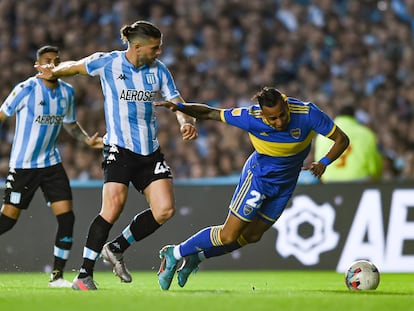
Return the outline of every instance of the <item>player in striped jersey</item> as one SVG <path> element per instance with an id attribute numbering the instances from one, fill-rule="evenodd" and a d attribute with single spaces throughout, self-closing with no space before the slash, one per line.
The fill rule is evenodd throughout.
<path id="1" fill-rule="evenodd" d="M 229 213 L 224 224 L 205 228 L 177 246 L 169 245 L 160 250 L 161 265 L 159 271 L 159 284 L 163 290 L 168 290 L 180 259 L 185 258 L 181 267 L 178 271 L 178 283 L 182 288 L 187 281 L 189 274 L 198 269 L 198 265 L 203 259 L 222 255 L 251 243 L 259 241 L 261 237 L 279 218 L 293 193 L 301 169 L 310 170 L 313 175 L 320 178 L 329 164 L 337 159 L 348 146 L 349 140 L 342 130 L 323 112 L 312 103 L 306 103 L 294 98 L 287 97 L 274 88 L 265 87 L 254 96 L 258 103 L 247 108 L 218 109 L 199 104 L 162 102 L 155 105 L 166 107 L 173 111 L 179 110 L 196 118 L 220 121 L 240 128 L 247 131 L 255 150 L 246 162 L 242 171 L 239 183 L 232 198 L 229 208 Z M 302 168 L 303 163 L 310 151 L 312 139 L 318 132 L 334 141 L 332 148 L 319 161 Z"/>
<path id="2" fill-rule="evenodd" d="M 182 98 L 167 67 L 158 58 L 161 52 L 162 34 L 158 28 L 146 21 L 137 21 L 131 25 L 127 25 L 121 28 L 121 37 L 128 46 L 126 51 L 99 52 L 78 61 L 65 62 L 56 67 L 50 66 L 39 67 L 40 77 L 48 79 L 55 77 L 80 74 L 100 77 L 104 98 L 105 117 L 107 133 L 104 137 L 104 172 L 103 201 L 101 211 L 93 221 L 90 227 L 83 255 L 83 262 L 79 275 L 74 279 L 73 288 L 79 290 L 97 290 L 93 278 L 93 271 L 95 263 L 101 252 L 104 260 L 111 262 L 115 273 L 123 282 L 131 282 L 132 278 L 123 261 L 123 253 L 133 243 L 147 237 L 173 216 L 175 206 L 171 171 L 164 158 L 157 139 L 157 124 L 153 102 L 159 98 L 175 102 L 183 102 Z M 128 187 L 131 182 L 138 191 L 144 194 L 150 207 L 136 215 L 119 236 L 109 243 L 105 244 L 112 226 L 120 215 L 127 199 Z M 176 113 L 183 139 L 188 140 L 195 139 L 198 135 L 194 125 L 195 119 L 180 112 Z"/>
<path id="3" fill-rule="evenodd" d="M 65 82 L 58 79 L 44 80 L 33 76 L 15 86 L 0 108 L 0 122 L 4 121 L 9 117 L 16 114 L 16 126 L 9 163 L 10 169 L 7 178 L 3 204 L 0 216 L 0 235 L 10 230 L 18 220 L 22 210 L 27 209 L 37 189 L 41 188 L 57 219 L 58 225 L 55 241 L 53 270 L 49 284 L 50 287 L 70 287 L 71 283 L 63 279 L 63 271 L 71 249 L 74 220 L 74 214 L 72 210 L 72 195 L 68 178 L 61 162 L 61 158 L 56 145 L 57 138 L 62 126 L 74 137 L 92 147 L 103 148 L 102 140 L 97 133 L 91 138 L 76 121 L 74 90 L 72 86 Z M 37 51 L 37 64 L 41 65 L 50 64 L 59 65 L 59 52 L 57 47 L 51 46 L 44 46 Z"/>

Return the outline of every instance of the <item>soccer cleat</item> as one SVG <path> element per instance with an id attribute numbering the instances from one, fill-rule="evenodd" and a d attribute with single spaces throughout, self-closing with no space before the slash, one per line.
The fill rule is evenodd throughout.
<path id="1" fill-rule="evenodd" d="M 170 286 L 176 269 L 178 264 L 178 260 L 174 257 L 173 253 L 174 245 L 167 245 L 162 248 L 159 253 L 160 258 L 162 261 L 158 273 L 158 278 L 159 284 L 162 290 L 168 290 Z"/>
<path id="2" fill-rule="evenodd" d="M 61 270 L 53 270 L 50 276 L 50 281 L 54 281 L 58 279 L 63 278 L 63 271 Z"/>
<path id="3" fill-rule="evenodd" d="M 98 289 L 92 277 L 93 276 L 88 276 L 84 278 L 80 278 L 76 277 L 73 282 L 72 285 L 72 289 L 76 290 L 80 290 L 84 291 L 89 290 L 96 290 Z"/>
<path id="4" fill-rule="evenodd" d="M 72 283 L 62 278 L 60 278 L 58 279 L 49 281 L 48 286 L 52 288 L 70 288 L 72 287 Z"/>
<path id="5" fill-rule="evenodd" d="M 199 258 L 197 253 L 191 255 L 184 258 L 184 261 L 182 265 L 177 271 L 177 275 L 178 283 L 180 287 L 184 287 L 187 281 L 190 274 L 195 273 L 199 270 L 198 266 L 201 261 Z"/>
<path id="6" fill-rule="evenodd" d="M 121 280 L 121 282 L 129 283 L 133 280 L 130 273 L 126 267 L 124 261 L 123 257 L 123 253 L 116 253 L 110 250 L 109 243 L 106 243 L 103 247 L 101 254 L 102 257 L 104 261 L 111 263 L 113 266 L 113 270 L 114 274 L 118 276 Z"/>
<path id="7" fill-rule="evenodd" d="M 51 274 L 50 280 L 48 284 L 49 287 L 54 288 L 70 288 L 72 285 L 72 283 L 68 281 L 63 278 L 63 272 L 59 270 L 53 270 Z"/>

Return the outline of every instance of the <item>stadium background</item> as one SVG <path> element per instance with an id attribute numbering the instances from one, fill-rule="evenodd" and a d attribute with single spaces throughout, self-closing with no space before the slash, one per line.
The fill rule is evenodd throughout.
<path id="1" fill-rule="evenodd" d="M 317 0 L 264 0 L 258 1 L 236 0 L 145 0 L 139 1 L 119 0 L 115 1 L 57 0 L 1 0 L 0 6 L 0 99 L 4 100 L 15 84 L 35 74 L 33 66 L 36 49 L 45 44 L 54 44 L 61 48 L 61 60 L 78 59 L 94 52 L 125 48 L 120 39 L 119 29 L 123 24 L 142 19 L 150 20 L 160 27 L 164 34 L 163 54 L 161 58 L 169 67 L 184 98 L 188 101 L 198 101 L 221 107 L 245 106 L 258 88 L 264 85 L 275 85 L 288 95 L 315 102 L 333 117 L 339 106 L 354 102 L 358 107 L 358 118 L 377 133 L 384 158 L 383 180 L 405 180 L 414 177 L 414 127 L 413 116 L 414 94 L 413 83 L 414 53 L 413 45 L 414 1 L 391 0 L 385 1 Z M 241 130 L 212 122 L 199 122 L 200 138 L 195 142 L 183 142 L 178 133 L 179 129 L 172 114 L 159 108 L 159 140 L 176 178 L 227 176 L 238 173 L 251 148 L 248 138 Z M 77 112 L 79 120 L 89 133 L 105 133 L 99 79 L 78 76 L 64 79 L 73 84 L 77 93 Z M 60 145 L 65 165 L 71 178 L 84 180 L 101 179 L 100 153 L 89 150 L 64 134 L 61 138 Z M 11 119 L 3 127 L 0 137 L 0 176 L 6 175 L 14 123 Z"/>
<path id="2" fill-rule="evenodd" d="M 287 0 L 175 0 L 142 1 L 30 0 L 1 0 L 0 6 L 0 97 L 3 101 L 14 85 L 35 73 L 33 67 L 36 49 L 45 44 L 53 44 L 61 48 L 61 60 L 78 59 L 97 51 L 124 49 L 119 36 L 119 29 L 123 24 L 142 19 L 154 22 L 164 33 L 162 60 L 168 65 L 184 98 L 188 101 L 200 101 L 219 107 L 245 106 L 258 88 L 264 85 L 275 85 L 286 94 L 315 102 L 333 117 L 338 107 L 350 103 L 358 104 L 358 119 L 369 126 L 377 133 L 384 160 L 384 170 L 381 182 L 375 185 L 305 186 L 312 201 L 319 207 L 328 201 L 336 211 L 335 228 L 339 233 L 336 250 L 342 250 L 364 191 L 379 188 L 384 197 L 381 207 L 383 222 L 383 242 L 387 241 L 388 216 L 392 209 L 392 194 L 395 189 L 412 187 L 414 173 L 413 70 L 414 1 Z M 180 185 L 180 179 L 225 177 L 233 181 L 252 148 L 247 136 L 240 130 L 212 122 L 199 122 L 200 138 L 195 142 L 182 142 L 172 114 L 159 109 L 159 141 L 177 180 L 177 200 L 181 212 L 186 200 L 193 198 L 190 209 L 196 209 L 189 223 L 180 214 L 156 235 L 131 252 L 130 256 L 138 260 L 131 265 L 138 269 L 152 269 L 158 262 L 151 262 L 154 250 L 166 242 L 177 242 L 203 225 L 222 222 L 233 185 Z M 28 212 L 23 214 L 17 228 L 0 239 L 2 249 L 0 270 L 44 269 L 49 260 L 52 230 L 43 230 L 55 224 L 54 220 L 46 216 L 48 212 L 41 197 L 37 196 Z M 90 186 L 102 179 L 100 164 L 102 154 L 85 148 L 63 133 L 59 146 L 70 179 Z M 73 84 L 77 93 L 77 112 L 79 121 L 91 133 L 98 131 L 101 135 L 105 133 L 99 80 L 88 77 L 73 77 L 64 79 Z M 331 260 L 332 249 L 321 254 L 321 266 L 301 264 L 295 256 L 271 261 L 272 256 L 281 256 L 273 247 L 277 230 L 268 233 L 263 242 L 246 250 L 248 266 L 276 268 L 337 268 L 339 253 Z M 75 190 L 75 207 L 78 214 L 77 236 L 72 260 L 76 260 L 74 268 L 78 266 L 79 252 L 86 233 L 82 231 L 99 208 L 100 202 L 99 187 L 82 187 Z M 403 261 L 414 260 L 412 204 L 406 204 L 404 224 L 398 233 L 403 238 Z M 0 176 L 4 178 L 7 172 L 14 120 L 8 120 L 0 132 Z M 135 211 L 134 206 L 145 207 L 139 196 L 129 200 L 126 212 L 117 224 L 122 227 Z M 211 268 L 240 268 L 226 257 L 212 261 Z M 344 197 L 346 203 L 339 208 L 335 203 L 338 197 Z M 342 195 L 335 195 L 334 189 L 344 191 Z M 198 200 L 205 194 L 209 201 Z M 371 240 L 367 228 L 367 246 Z"/>

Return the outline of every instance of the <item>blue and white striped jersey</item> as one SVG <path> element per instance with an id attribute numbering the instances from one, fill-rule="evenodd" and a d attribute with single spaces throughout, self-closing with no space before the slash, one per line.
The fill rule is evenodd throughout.
<path id="1" fill-rule="evenodd" d="M 73 87 L 60 79 L 58 87 L 52 90 L 44 85 L 41 79 L 35 77 L 31 77 L 15 86 L 3 104 L 0 109 L 5 115 L 9 117 L 16 113 L 16 127 L 9 164 L 10 168 L 26 169 L 31 168 L 42 168 L 51 166 L 61 162 L 61 158 L 55 144 L 63 123 L 72 123 L 76 121 L 76 117 L 74 103 L 74 91 Z"/>
<path id="2" fill-rule="evenodd" d="M 157 136 L 157 125 L 153 101 L 160 100 L 161 96 L 164 100 L 170 100 L 180 96 L 171 74 L 167 68 L 161 61 L 157 60 L 150 65 L 145 65 L 137 69 L 126 59 L 125 51 L 113 51 L 108 53 L 97 52 L 88 57 L 85 64 L 88 74 L 92 76 L 100 76 L 101 83 L 104 96 L 104 107 L 107 132 L 104 137 L 104 144 L 114 144 L 145 156 L 152 153 L 160 147 Z"/>

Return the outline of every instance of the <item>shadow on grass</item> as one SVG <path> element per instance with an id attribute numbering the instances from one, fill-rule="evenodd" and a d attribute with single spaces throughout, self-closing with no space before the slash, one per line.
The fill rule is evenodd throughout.
<path id="1" fill-rule="evenodd" d="M 396 292 L 391 291 L 375 290 L 302 290 L 303 292 L 314 293 L 325 293 L 338 294 L 365 295 L 378 295 L 382 296 L 386 295 L 391 296 L 409 296 L 414 295 L 414 292 L 400 292 L 402 291 Z"/>
<path id="2" fill-rule="evenodd" d="M 206 294 L 214 294 L 225 295 L 237 293 L 237 291 L 229 290 L 219 290 L 221 289 L 213 290 L 203 290 L 192 289 L 188 290 L 170 290 L 167 292 L 175 293 L 190 294 L 194 295 L 199 294 L 201 295 Z"/>

